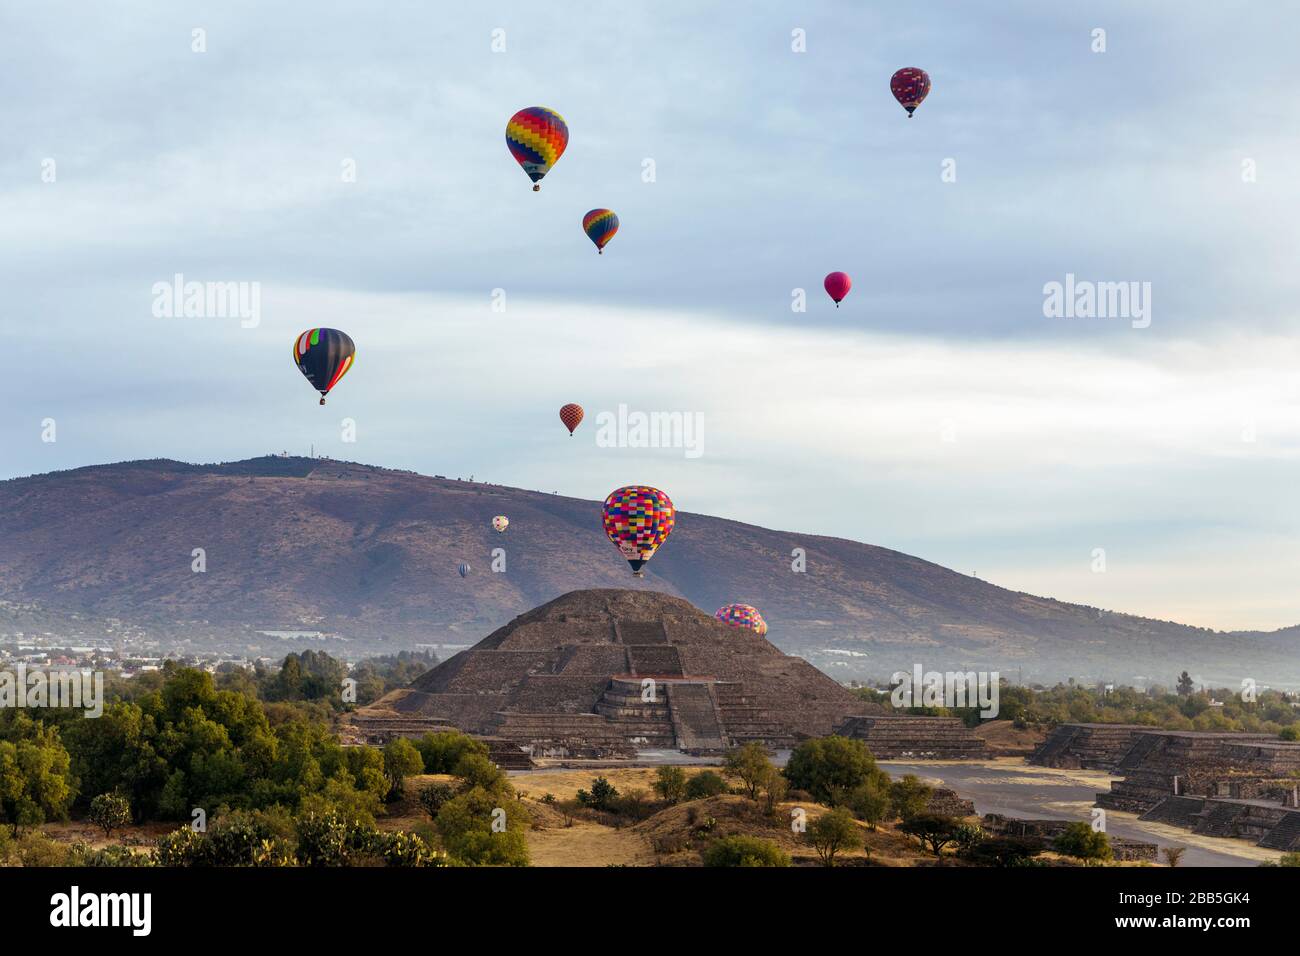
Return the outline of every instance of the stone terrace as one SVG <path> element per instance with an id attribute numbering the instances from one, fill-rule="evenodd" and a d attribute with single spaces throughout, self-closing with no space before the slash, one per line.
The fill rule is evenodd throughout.
<path id="1" fill-rule="evenodd" d="M 1114 771 L 1130 748 L 1137 733 L 1151 728 L 1138 725 L 1069 723 L 1058 725 L 1027 759 L 1030 764 L 1057 768 Z"/>
<path id="2" fill-rule="evenodd" d="M 838 734 L 864 741 L 873 755 L 881 759 L 982 759 L 988 756 L 988 745 L 958 718 L 948 717 L 891 715 L 887 716 L 851 716 L 836 730 Z"/>
<path id="3" fill-rule="evenodd" d="M 1116 768 L 1123 778 L 1112 783 L 1111 791 L 1097 795 L 1097 806 L 1137 813 L 1144 819 L 1182 827 L 1202 835 L 1246 839 L 1278 850 L 1296 847 L 1300 831 L 1300 744 L 1283 742 L 1270 735 L 1146 730 L 1136 733 L 1131 746 Z"/>

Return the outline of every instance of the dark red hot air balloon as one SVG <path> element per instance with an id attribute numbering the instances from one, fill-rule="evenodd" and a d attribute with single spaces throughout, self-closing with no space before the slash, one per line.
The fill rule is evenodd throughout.
<path id="1" fill-rule="evenodd" d="M 929 76 L 924 70 L 914 67 L 906 67 L 895 72 L 891 78 L 890 89 L 896 100 L 906 109 L 910 119 L 915 110 L 924 100 L 930 91 L 931 83 Z"/>
<path id="2" fill-rule="evenodd" d="M 837 271 L 827 275 L 824 280 L 824 287 L 826 291 L 836 304 L 837 309 L 839 304 L 848 294 L 852 286 L 851 278 L 846 273 Z"/>
<path id="3" fill-rule="evenodd" d="M 575 403 L 570 403 L 565 405 L 560 409 L 559 416 L 572 437 L 575 430 L 584 418 L 584 411 L 582 407 Z"/>

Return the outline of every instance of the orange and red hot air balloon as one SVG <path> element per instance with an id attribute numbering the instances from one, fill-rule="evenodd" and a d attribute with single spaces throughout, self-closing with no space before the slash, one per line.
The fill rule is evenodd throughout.
<path id="1" fill-rule="evenodd" d="M 824 280 L 824 287 L 826 291 L 836 304 L 837 309 L 840 303 L 848 294 L 852 286 L 852 281 L 847 273 L 837 271 L 827 275 Z"/>
<path id="2" fill-rule="evenodd" d="M 534 183 L 533 190 L 540 191 L 540 181 L 561 157 L 567 147 L 569 136 L 568 128 L 561 114 L 544 107 L 528 107 L 517 112 L 509 121 L 506 130 L 506 141 L 512 155 Z"/>
<path id="3" fill-rule="evenodd" d="M 570 403 L 565 405 L 560 409 L 559 414 L 561 421 L 569 431 L 571 438 L 576 429 L 584 418 L 584 411 L 582 407 L 575 403 Z"/>
<path id="4" fill-rule="evenodd" d="M 900 105 L 904 107 L 910 119 L 915 110 L 924 100 L 930 91 L 931 85 L 930 79 L 925 70 L 914 67 L 906 67 L 895 72 L 891 78 L 890 85 L 891 92 Z"/>

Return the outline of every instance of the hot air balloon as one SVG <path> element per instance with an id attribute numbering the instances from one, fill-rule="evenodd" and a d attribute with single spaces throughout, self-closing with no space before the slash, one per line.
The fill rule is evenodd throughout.
<path id="1" fill-rule="evenodd" d="M 616 489 L 605 500 L 603 510 L 603 526 L 607 535 L 628 562 L 636 577 L 644 577 L 642 567 L 665 541 L 675 525 L 675 509 L 672 502 L 664 492 L 648 486 L 633 485 Z"/>
<path id="2" fill-rule="evenodd" d="M 300 371 L 321 395 L 320 404 L 325 405 L 325 397 L 353 365 L 355 350 L 353 340 L 345 333 L 334 329 L 318 328 L 305 331 L 294 342 L 293 357 Z"/>
<path id="3" fill-rule="evenodd" d="M 460 575 L 463 579 L 470 573 L 471 569 L 470 565 L 467 563 L 460 563 L 458 570 Z"/>
<path id="4" fill-rule="evenodd" d="M 906 67 L 895 72 L 891 78 L 890 89 L 896 100 L 906 109 L 910 119 L 915 110 L 924 100 L 930 91 L 931 85 L 930 78 L 924 70 L 914 67 Z"/>
<path id="5" fill-rule="evenodd" d="M 837 309 L 839 304 L 848 294 L 852 286 L 851 278 L 846 273 L 837 271 L 827 275 L 824 280 L 824 288 L 836 304 Z"/>
<path id="6" fill-rule="evenodd" d="M 492 527 L 499 533 L 505 532 L 509 524 L 508 516 L 502 515 L 497 515 L 492 520 Z"/>
<path id="7" fill-rule="evenodd" d="M 718 609 L 715 613 L 715 618 L 732 627 L 748 628 L 761 636 L 767 633 L 767 624 L 755 607 L 745 604 L 728 604 Z"/>
<path id="8" fill-rule="evenodd" d="M 584 216 L 582 222 L 583 229 L 588 237 L 596 246 L 599 254 L 603 254 L 603 248 L 613 237 L 619 229 L 619 220 L 617 216 L 611 209 L 598 208 L 589 211 Z"/>
<path id="9" fill-rule="evenodd" d="M 582 407 L 575 403 L 570 403 L 563 406 L 560 410 L 559 415 L 562 422 L 569 431 L 571 436 L 584 418 L 584 411 Z"/>
<path id="10" fill-rule="evenodd" d="M 517 112 L 509 121 L 506 130 L 506 140 L 512 155 L 534 183 L 533 190 L 540 191 L 540 181 L 561 157 L 566 149 L 569 137 L 567 124 L 559 114 L 545 107 L 528 107 Z"/>

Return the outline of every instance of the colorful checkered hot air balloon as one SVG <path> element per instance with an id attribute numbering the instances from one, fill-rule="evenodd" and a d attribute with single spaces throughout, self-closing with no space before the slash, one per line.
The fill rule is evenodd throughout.
<path id="1" fill-rule="evenodd" d="M 509 524 L 508 516 L 502 515 L 497 515 L 492 520 L 492 527 L 499 533 L 505 532 Z"/>
<path id="2" fill-rule="evenodd" d="M 633 485 L 616 489 L 606 498 L 603 509 L 603 526 L 607 535 L 628 562 L 636 577 L 644 577 L 642 567 L 665 541 L 673 529 L 675 522 L 675 509 L 672 502 L 664 492 L 648 486 Z"/>
<path id="3" fill-rule="evenodd" d="M 728 604 L 718 609 L 715 613 L 715 618 L 732 627 L 741 627 L 750 629 L 761 636 L 767 633 L 767 624 L 755 607 L 745 604 Z"/>
<path id="4" fill-rule="evenodd" d="M 540 188 L 539 182 L 562 156 L 567 146 L 569 135 L 567 124 L 558 112 L 542 107 L 528 107 L 517 112 L 509 121 L 506 130 L 506 140 L 512 155 L 534 183 L 533 190 L 537 192 Z"/>
<path id="5" fill-rule="evenodd" d="M 354 342 L 347 334 L 335 329 L 319 328 L 305 331 L 295 340 L 293 347 L 293 358 L 300 371 L 321 395 L 320 405 L 325 405 L 325 397 L 353 365 L 355 350 Z"/>
<path id="6" fill-rule="evenodd" d="M 575 403 L 569 403 L 560 408 L 559 415 L 563 423 L 570 433 L 571 437 L 578 426 L 584 418 L 584 411 L 582 407 Z"/>
<path id="7" fill-rule="evenodd" d="M 589 211 L 584 216 L 582 222 L 583 229 L 588 237 L 596 246 L 599 254 L 603 254 L 603 248 L 613 237 L 617 233 L 619 226 L 619 220 L 617 216 L 611 209 L 598 208 Z"/>
<path id="8" fill-rule="evenodd" d="M 915 110 L 924 100 L 930 91 L 931 85 L 930 78 L 924 70 L 914 67 L 908 67 L 897 70 L 891 78 L 890 89 L 896 100 L 906 109 L 910 119 Z"/>
<path id="9" fill-rule="evenodd" d="M 836 304 L 837 309 L 839 304 L 847 295 L 851 289 L 852 285 L 851 279 L 847 273 L 837 271 L 827 275 L 824 280 L 824 287 L 826 291 Z"/>

